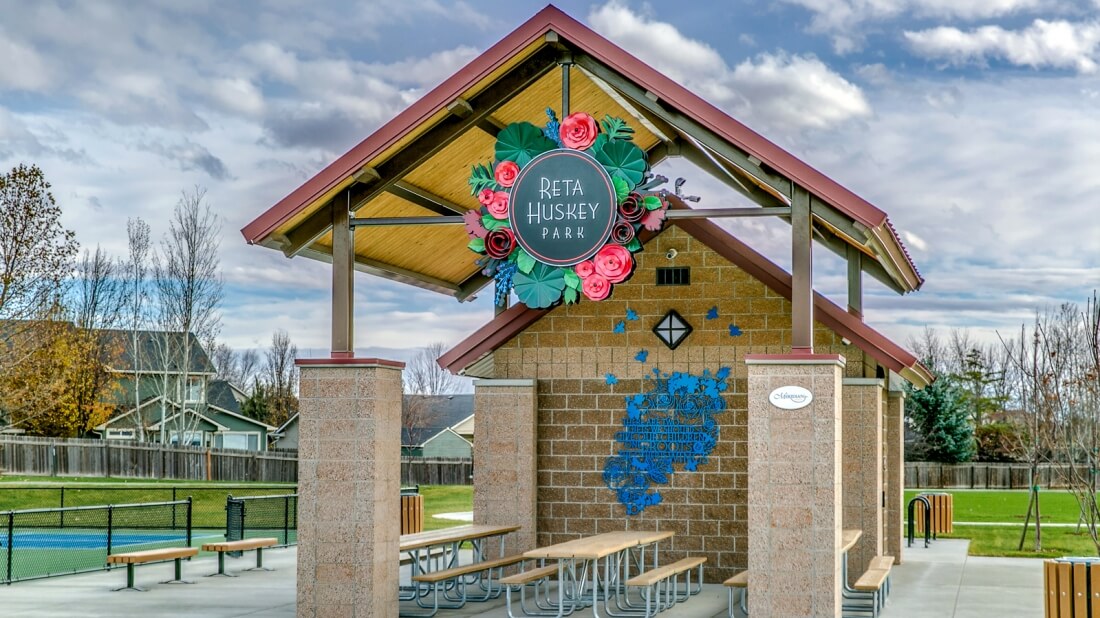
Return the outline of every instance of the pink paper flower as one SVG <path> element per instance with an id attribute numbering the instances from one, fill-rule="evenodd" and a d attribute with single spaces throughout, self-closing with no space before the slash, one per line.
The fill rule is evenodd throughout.
<path id="1" fill-rule="evenodd" d="M 485 205 L 490 215 L 497 219 L 503 220 L 508 218 L 508 212 L 509 194 L 504 191 L 497 191 L 493 193 L 493 198 L 489 203 Z"/>
<path id="2" fill-rule="evenodd" d="M 594 142 L 599 131 L 598 124 L 592 116 L 583 112 L 577 112 L 571 114 L 561 121 L 559 135 L 562 143 L 565 147 L 580 150 L 588 149 Z"/>
<path id="3" fill-rule="evenodd" d="M 485 238 L 485 248 L 487 256 L 497 259 L 505 259 L 511 253 L 515 246 L 515 241 L 513 233 L 510 228 L 505 227 L 501 227 L 488 233 Z"/>
<path id="4" fill-rule="evenodd" d="M 506 160 L 499 163 L 496 167 L 494 173 L 494 177 L 498 185 L 507 188 L 513 186 L 519 171 L 519 167 L 515 162 Z"/>
<path id="5" fill-rule="evenodd" d="M 591 260 L 586 260 L 575 265 L 575 272 L 581 279 L 585 279 L 595 272 L 595 266 Z"/>
<path id="6" fill-rule="evenodd" d="M 484 238 L 488 234 L 488 230 L 484 226 L 481 219 L 481 214 L 479 210 L 475 209 L 466 212 L 463 216 L 467 233 L 470 238 Z"/>
<path id="7" fill-rule="evenodd" d="M 612 286 L 608 279 L 598 273 L 593 273 L 582 280 L 582 290 L 585 296 L 591 300 L 595 301 L 599 301 L 607 298 L 610 293 Z"/>
<path id="8" fill-rule="evenodd" d="M 624 281 L 631 273 L 633 269 L 633 260 L 629 250 L 619 244 L 607 244 L 596 255 L 593 260 L 595 267 L 596 273 L 603 276 L 611 283 L 618 283 Z"/>
<path id="9" fill-rule="evenodd" d="M 481 190 L 478 194 L 478 202 L 484 206 L 487 206 L 493 201 L 495 193 L 492 189 L 485 188 Z"/>
<path id="10" fill-rule="evenodd" d="M 630 193 L 618 207 L 619 214 L 627 221 L 632 222 L 637 222 L 643 217 L 646 211 L 641 202 L 641 196 L 636 193 Z"/>
<path id="11" fill-rule="evenodd" d="M 635 230 L 633 224 L 624 220 L 618 220 L 614 226 L 611 233 L 611 239 L 616 243 L 620 245 L 626 245 L 632 241 L 635 237 Z"/>
<path id="12" fill-rule="evenodd" d="M 666 215 L 666 208 L 659 208 L 657 209 L 647 211 L 641 220 L 641 224 L 649 231 L 657 231 L 661 229 Z"/>

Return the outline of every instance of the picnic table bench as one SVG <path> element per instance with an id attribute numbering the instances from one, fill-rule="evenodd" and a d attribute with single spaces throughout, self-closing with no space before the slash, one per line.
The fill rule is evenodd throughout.
<path id="1" fill-rule="evenodd" d="M 218 556 L 218 572 L 207 576 L 217 576 L 236 577 L 236 575 L 226 572 L 224 558 L 226 552 L 256 550 L 256 567 L 243 570 L 273 570 L 263 566 L 263 548 L 275 546 L 278 542 L 278 538 L 269 537 L 245 539 L 202 544 L 202 550 L 216 552 Z"/>
<path id="2" fill-rule="evenodd" d="M 181 572 L 181 559 L 196 556 L 199 549 L 191 547 L 173 547 L 107 555 L 107 564 L 125 564 L 127 569 L 127 585 L 115 591 L 126 590 L 145 591 L 134 584 L 134 565 L 167 560 L 174 560 L 174 570 L 175 576 L 173 580 L 168 580 L 160 583 L 177 583 L 190 584 L 195 582 L 183 580 Z"/>

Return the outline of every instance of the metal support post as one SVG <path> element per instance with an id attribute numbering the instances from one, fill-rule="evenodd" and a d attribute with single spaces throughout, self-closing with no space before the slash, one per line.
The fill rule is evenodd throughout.
<path id="1" fill-rule="evenodd" d="M 848 245 L 846 250 L 848 287 L 847 300 L 848 312 L 852 315 L 862 319 L 862 309 L 863 305 L 862 292 L 862 264 L 863 254 L 856 247 Z"/>
<path id="2" fill-rule="evenodd" d="M 806 189 L 795 185 L 793 193 L 791 218 L 792 228 L 792 334 L 791 339 L 792 353 L 813 353 L 813 320 L 812 253 L 812 222 L 810 206 L 810 196 Z"/>
<path id="3" fill-rule="evenodd" d="M 335 358 L 350 358 L 354 356 L 353 337 L 353 314 L 354 268 L 354 233 L 350 223 L 350 215 L 347 204 L 339 204 L 343 196 L 337 196 L 332 203 L 332 274 L 332 326 L 331 355 Z"/>

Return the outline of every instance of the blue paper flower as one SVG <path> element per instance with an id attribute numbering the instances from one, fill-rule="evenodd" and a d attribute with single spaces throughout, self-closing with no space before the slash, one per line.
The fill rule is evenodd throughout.
<path id="1" fill-rule="evenodd" d="M 613 329 L 613 333 L 620 334 L 625 332 L 625 322 L 621 320 L 615 324 Z"/>
<path id="2" fill-rule="evenodd" d="M 636 321 L 639 319 L 637 313 L 632 309 L 628 308 L 626 311 L 626 319 L 630 321 Z"/>
<path id="3" fill-rule="evenodd" d="M 733 324 L 729 324 L 729 335 L 733 337 L 738 337 L 743 334 L 742 330 L 737 326 Z"/>
<path id="4" fill-rule="evenodd" d="M 607 385 L 615 385 L 619 382 L 616 376 L 610 373 L 606 373 L 605 380 Z"/>
<path id="5" fill-rule="evenodd" d="M 712 306 L 714 307 L 710 308 L 706 316 L 706 320 L 712 320 L 718 318 L 718 310 L 717 306 Z"/>
<path id="6" fill-rule="evenodd" d="M 642 348 L 635 356 L 635 360 L 639 362 L 646 363 L 648 356 L 648 351 Z"/>

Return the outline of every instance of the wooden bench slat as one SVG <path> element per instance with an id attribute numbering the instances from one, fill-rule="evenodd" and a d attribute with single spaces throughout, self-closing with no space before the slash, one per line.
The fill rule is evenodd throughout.
<path id="1" fill-rule="evenodd" d="M 671 564 L 655 568 L 640 574 L 626 581 L 624 585 L 631 586 L 648 586 L 668 577 L 690 569 L 706 562 L 707 557 L 688 557 Z"/>
<path id="2" fill-rule="evenodd" d="M 454 577 L 475 573 L 489 569 L 506 566 L 524 561 L 526 559 L 521 555 L 514 555 L 507 557 L 494 559 L 448 569 L 420 574 L 412 577 L 412 581 L 431 583 L 445 580 Z"/>
<path id="3" fill-rule="evenodd" d="M 870 592 L 876 591 L 880 589 L 889 573 L 888 571 L 879 569 L 870 569 L 860 576 L 852 587 L 856 590 Z"/>
<path id="4" fill-rule="evenodd" d="M 198 552 L 198 548 L 188 547 L 178 547 L 174 548 L 166 548 L 114 554 L 108 556 L 106 561 L 110 564 L 133 564 L 171 559 L 196 556 Z"/>
<path id="5" fill-rule="evenodd" d="M 748 578 L 749 572 L 746 570 L 738 573 L 728 579 L 723 584 L 728 587 L 732 587 L 747 588 L 748 584 Z"/>
<path id="6" fill-rule="evenodd" d="M 499 583 L 502 585 L 519 585 L 529 583 L 550 576 L 556 575 L 558 571 L 557 565 L 549 565 L 514 574 L 501 579 Z"/>
<path id="7" fill-rule="evenodd" d="M 278 539 L 271 537 L 257 538 L 210 543 L 202 544 L 202 551 L 242 551 L 272 546 L 278 544 Z"/>
<path id="8" fill-rule="evenodd" d="M 893 566 L 894 560 L 893 556 L 880 556 L 873 558 L 868 568 L 871 569 L 884 570 L 889 571 L 892 566 Z"/>

